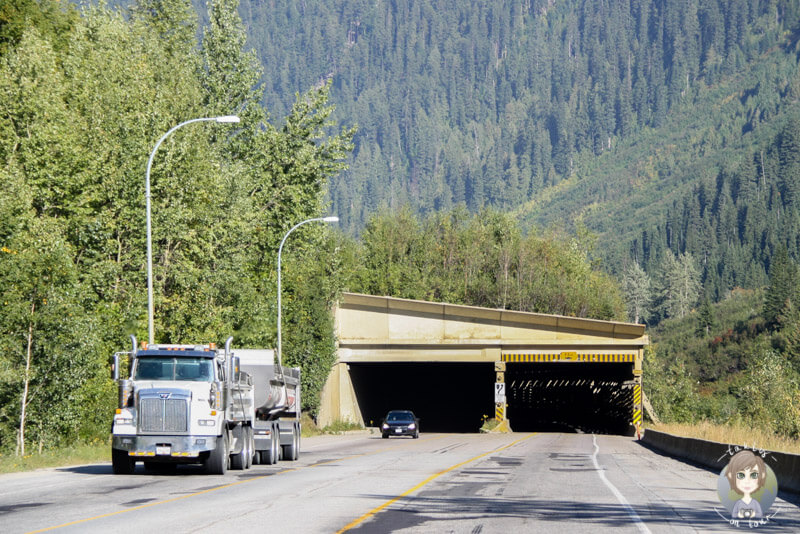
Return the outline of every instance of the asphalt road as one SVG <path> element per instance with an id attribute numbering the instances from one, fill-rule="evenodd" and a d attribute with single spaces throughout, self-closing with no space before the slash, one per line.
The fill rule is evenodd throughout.
<path id="1" fill-rule="evenodd" d="M 309 533 L 348 532 L 454 532 L 458 533 L 567 532 L 733 532 L 737 531 L 800 532 L 800 510 L 795 503 L 778 498 L 767 512 L 770 518 L 764 525 L 730 524 L 717 495 L 717 474 L 657 454 L 631 438 L 604 435 L 546 433 L 538 434 L 422 434 L 419 439 L 401 438 L 384 440 L 378 435 L 321 436 L 303 439 L 300 460 L 215 476 L 202 475 L 197 468 L 182 468 L 174 475 L 146 475 L 140 465 L 135 476 L 114 476 L 109 464 L 87 465 L 0 476 L 0 533 L 53 531 L 64 532 L 186 533 L 253 532 Z"/>

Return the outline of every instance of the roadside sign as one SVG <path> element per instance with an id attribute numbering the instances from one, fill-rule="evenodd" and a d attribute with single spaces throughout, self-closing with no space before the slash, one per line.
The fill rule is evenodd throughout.
<path id="1" fill-rule="evenodd" d="M 506 386 L 505 382 L 496 382 L 494 390 L 495 394 L 495 403 L 500 403 L 505 402 L 506 398 L 505 391 L 505 386 Z"/>

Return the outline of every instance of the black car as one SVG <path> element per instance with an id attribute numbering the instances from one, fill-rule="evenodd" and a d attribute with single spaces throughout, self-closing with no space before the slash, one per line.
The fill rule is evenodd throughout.
<path id="1" fill-rule="evenodd" d="M 392 410 L 385 417 L 381 427 L 382 437 L 387 438 L 390 436 L 411 436 L 414 438 L 419 438 L 419 421 L 412 411 L 406 410 Z"/>

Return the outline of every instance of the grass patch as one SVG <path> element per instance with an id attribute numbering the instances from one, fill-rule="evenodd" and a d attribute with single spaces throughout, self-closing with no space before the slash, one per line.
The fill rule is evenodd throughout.
<path id="1" fill-rule="evenodd" d="M 736 445 L 745 445 L 776 452 L 800 454 L 800 441 L 782 437 L 751 427 L 739 425 L 718 425 L 707 422 L 702 422 L 697 424 L 683 424 L 675 423 L 667 424 L 649 425 L 648 428 L 676 435 Z"/>
<path id="2" fill-rule="evenodd" d="M 309 437 L 321 435 L 323 432 L 317 425 L 311 416 L 308 413 L 304 412 L 301 415 L 301 437 Z"/>
<path id="3" fill-rule="evenodd" d="M 501 422 L 494 418 L 484 418 L 484 421 L 480 429 L 480 433 L 486 433 L 490 432 L 496 428 Z"/>
<path id="4" fill-rule="evenodd" d="M 359 424 L 348 421 L 342 421 L 338 420 L 322 429 L 322 433 L 333 434 L 339 434 L 347 431 L 358 430 L 364 430 L 364 427 Z"/>
<path id="5" fill-rule="evenodd" d="M 358 430 L 364 430 L 364 426 L 348 421 L 335 421 L 330 425 L 320 428 L 309 414 L 303 413 L 301 417 L 301 437 L 310 437 L 325 434 L 340 434 L 347 431 Z"/>
<path id="6" fill-rule="evenodd" d="M 110 443 L 99 441 L 86 444 L 78 444 L 56 450 L 46 450 L 41 453 L 35 452 L 21 457 L 13 454 L 0 453 L 0 474 L 29 471 L 44 468 L 72 465 L 100 463 L 110 461 Z"/>

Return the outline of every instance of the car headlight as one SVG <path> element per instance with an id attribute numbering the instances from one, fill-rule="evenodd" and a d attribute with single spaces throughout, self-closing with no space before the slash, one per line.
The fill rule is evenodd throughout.
<path id="1" fill-rule="evenodd" d="M 408 425 L 408 429 L 410 430 L 414 430 L 416 428 L 416 424 L 414 423 L 412 423 Z"/>
<path id="2" fill-rule="evenodd" d="M 386 423 L 383 423 L 382 428 L 383 429 L 388 429 L 389 427 L 390 426 Z"/>

